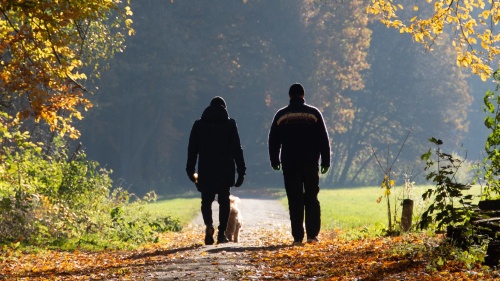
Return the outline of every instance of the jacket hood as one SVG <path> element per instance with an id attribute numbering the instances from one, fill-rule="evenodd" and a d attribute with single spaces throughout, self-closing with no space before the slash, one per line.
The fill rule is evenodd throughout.
<path id="1" fill-rule="evenodd" d="M 202 120 L 212 122 L 218 122 L 226 120 L 228 120 L 229 117 L 227 111 L 223 106 L 219 105 L 209 105 L 204 111 L 201 118 Z"/>

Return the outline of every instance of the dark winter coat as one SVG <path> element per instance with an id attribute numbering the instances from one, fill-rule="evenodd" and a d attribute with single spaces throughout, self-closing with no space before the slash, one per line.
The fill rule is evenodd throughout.
<path id="1" fill-rule="evenodd" d="M 317 108 L 306 104 L 303 98 L 292 98 L 288 106 L 277 111 L 273 120 L 270 131 L 268 141 L 269 154 L 271 166 L 277 166 L 281 164 L 284 170 L 298 168 L 310 165 L 318 165 L 321 155 L 321 166 L 326 167 L 330 167 L 330 145 L 328 135 L 323 118 L 320 112 Z"/>
<path id="2" fill-rule="evenodd" d="M 198 160 L 198 182 L 197 186 L 200 191 L 218 191 L 230 188 L 235 182 L 235 172 L 245 175 L 246 168 L 239 136 L 235 120 L 228 117 L 228 113 L 224 107 L 217 105 L 211 105 L 204 110 L 201 119 L 194 121 L 189 140 L 187 165 L 186 169 L 188 173 L 194 173 L 197 160 Z"/>

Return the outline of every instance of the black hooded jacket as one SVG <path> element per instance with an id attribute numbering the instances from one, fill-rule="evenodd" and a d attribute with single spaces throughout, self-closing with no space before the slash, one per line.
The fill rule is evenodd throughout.
<path id="1" fill-rule="evenodd" d="M 326 167 L 330 167 L 330 147 L 329 138 L 323 118 L 320 112 L 317 108 L 306 104 L 303 98 L 292 98 L 289 105 L 281 109 L 276 113 L 270 129 L 268 144 L 271 166 L 277 166 L 281 164 L 284 170 L 298 168 L 308 165 L 318 165 L 321 155 L 321 166 Z"/>
<path id="2" fill-rule="evenodd" d="M 201 119 L 195 121 L 192 128 L 189 140 L 188 151 L 188 157 L 186 167 L 188 173 L 194 173 L 197 160 L 198 160 L 198 182 L 197 186 L 200 191 L 213 191 L 215 192 L 229 188 L 235 184 L 235 171 L 242 175 L 245 175 L 246 168 L 239 136 L 235 120 L 228 117 L 227 111 L 223 106 L 217 105 L 211 105 L 203 111 Z"/>

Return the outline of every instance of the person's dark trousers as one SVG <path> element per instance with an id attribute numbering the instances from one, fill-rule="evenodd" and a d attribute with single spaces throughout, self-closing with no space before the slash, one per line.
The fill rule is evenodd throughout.
<path id="1" fill-rule="evenodd" d="M 217 193 L 211 192 L 202 192 L 201 197 L 201 210 L 203 219 L 206 226 L 213 226 L 212 211 L 212 204 L 215 199 L 215 197 L 218 193 L 219 213 L 219 225 L 218 227 L 219 233 L 224 233 L 227 227 L 230 211 L 230 201 L 229 199 L 230 191 L 229 187 L 227 190 L 221 191 Z"/>
<path id="2" fill-rule="evenodd" d="M 305 219 L 306 233 L 308 238 L 315 238 L 319 233 L 321 225 L 320 210 L 320 204 L 317 198 L 319 191 L 319 166 L 310 166 L 293 169 L 284 169 L 283 171 L 285 187 L 288 200 L 289 211 L 291 224 L 292 235 L 295 241 L 302 241 L 304 237 L 304 230 L 303 226 L 304 220 L 304 210 L 305 212 Z"/>

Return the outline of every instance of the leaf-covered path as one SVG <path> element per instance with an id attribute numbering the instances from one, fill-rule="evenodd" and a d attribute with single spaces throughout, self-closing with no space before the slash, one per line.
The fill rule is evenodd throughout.
<path id="1" fill-rule="evenodd" d="M 249 198 L 247 194 L 235 193 L 242 198 L 239 206 L 243 219 L 243 226 L 240 232 L 240 242 L 217 245 L 200 245 L 194 249 L 182 253 L 176 257 L 177 261 L 167 265 L 160 265 L 150 270 L 146 275 L 146 280 L 241 280 L 244 273 L 248 273 L 255 267 L 250 261 L 251 257 L 250 253 L 264 250 L 277 248 L 278 241 L 285 239 L 291 240 L 291 234 L 287 231 L 289 224 L 289 218 L 287 212 L 278 201 L 267 198 Z M 201 213 L 188 228 L 187 232 L 192 232 L 194 237 L 199 237 L 198 243 L 203 243 L 204 227 Z M 213 213 L 214 225 L 218 226 L 218 202 L 213 202 Z"/>
<path id="2" fill-rule="evenodd" d="M 240 236 L 241 242 L 209 246 L 203 245 L 204 227 L 199 217 L 181 233 L 166 233 L 159 243 L 137 251 L 69 252 L 50 251 L 33 254 L 24 254 L 13 251 L 3 251 L 0 261 L 0 280 L 366 280 L 500 280 L 500 275 L 497 271 L 485 268 L 478 264 L 467 267 L 461 260 L 439 260 L 440 251 L 436 250 L 439 244 L 440 237 L 428 237 L 424 235 L 409 235 L 352 240 L 339 239 L 336 232 L 323 231 L 320 236 L 321 242 L 317 244 L 306 244 L 302 246 L 291 246 L 288 215 L 278 201 L 266 199 L 246 197 L 242 197 L 241 208 L 244 219 L 244 225 Z M 214 218 L 218 218 L 215 211 Z"/>

